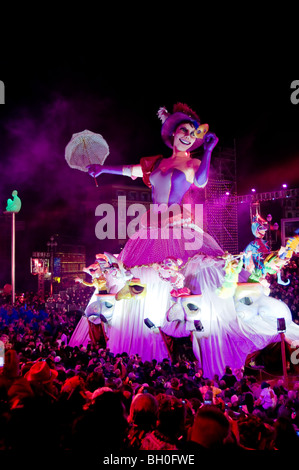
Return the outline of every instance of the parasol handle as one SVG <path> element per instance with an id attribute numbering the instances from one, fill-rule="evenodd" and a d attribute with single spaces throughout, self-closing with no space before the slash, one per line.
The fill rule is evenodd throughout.
<path id="1" fill-rule="evenodd" d="M 90 165 L 91 163 L 90 158 L 88 154 L 88 150 L 87 148 L 85 139 L 83 137 L 82 142 L 83 140 L 83 146 L 84 148 L 89 161 L 90 161 Z M 93 176 L 95 182 L 95 186 L 98 187 L 98 183 L 96 178 L 97 177 Z"/>

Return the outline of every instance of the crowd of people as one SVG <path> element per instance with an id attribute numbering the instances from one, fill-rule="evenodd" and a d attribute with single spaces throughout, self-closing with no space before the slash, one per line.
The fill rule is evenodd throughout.
<path id="1" fill-rule="evenodd" d="M 242 375 L 242 371 L 234 372 L 227 366 L 222 377 L 206 379 L 196 364 L 182 360 L 172 365 L 167 357 L 161 362 L 145 362 L 137 355 L 129 356 L 125 353 L 115 356 L 108 350 L 92 346 L 85 348 L 68 348 L 59 334 L 55 343 L 25 347 L 20 344 L 6 350 L 3 370 L 0 381 L 1 407 L 0 445 L 2 450 L 23 450 L 28 448 L 33 441 L 39 450 L 85 451 L 101 453 L 110 451 L 119 452 L 134 450 L 179 450 L 188 452 L 221 447 L 256 450 L 292 450 L 298 445 L 299 413 L 299 380 L 287 388 L 282 380 L 258 382 L 254 377 Z"/>
<path id="2" fill-rule="evenodd" d="M 0 309 L 0 338 L 4 347 L 4 363 L 0 370 L 0 449 L 16 451 L 28 449 L 33 442 L 40 450 L 56 450 L 83 452 L 127 452 L 139 450 L 179 450 L 187 453 L 216 448 L 262 450 L 292 450 L 299 442 L 299 380 L 286 383 L 279 377 L 260 380 L 253 375 L 245 375 L 244 370 L 232 370 L 229 363 L 221 376 L 206 378 L 197 362 L 183 358 L 175 362 L 166 357 L 163 361 L 144 361 L 138 354 L 129 356 L 126 352 L 114 355 L 109 349 L 90 342 L 87 347 L 69 347 L 68 342 L 89 300 L 92 290 L 87 287 L 78 287 L 66 297 L 56 297 L 45 302 L 33 294 L 18 299 L 14 307 L 3 299 Z M 279 297 L 283 294 L 294 314 L 298 315 L 298 264 L 295 258 L 283 275 L 291 280 L 290 286 L 280 286 L 273 280 L 273 295 Z M 76 309 L 69 309 L 70 305 L 81 306 Z"/>

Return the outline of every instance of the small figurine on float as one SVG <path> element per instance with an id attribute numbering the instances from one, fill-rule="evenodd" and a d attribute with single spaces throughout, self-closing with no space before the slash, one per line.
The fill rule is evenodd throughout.
<path id="1" fill-rule="evenodd" d="M 277 276 L 277 282 L 282 285 L 288 285 L 291 280 L 282 281 L 281 276 L 281 269 L 289 262 L 294 252 L 298 251 L 299 241 L 299 237 L 297 234 L 289 239 L 285 247 L 273 252 L 267 252 L 268 246 L 262 239 L 266 230 L 265 221 L 259 217 L 253 220 L 252 232 L 256 235 L 256 240 L 247 246 L 254 250 L 254 252 L 248 251 L 246 252 L 252 256 L 254 266 L 247 283 L 238 283 L 235 290 L 234 299 L 237 314 L 243 321 L 250 322 L 251 326 L 265 323 L 272 328 L 276 326 L 277 318 L 284 318 L 289 329 L 292 329 L 292 316 L 288 307 L 284 302 L 270 297 L 270 283 L 267 278 L 268 274 Z"/>
<path id="2" fill-rule="evenodd" d="M 89 282 L 79 277 L 75 277 L 75 282 L 77 282 L 90 287 L 95 287 L 97 292 L 104 291 L 108 290 L 107 289 L 106 282 L 106 278 L 100 268 L 98 264 L 94 263 L 89 266 L 83 268 L 83 272 L 85 272 L 91 276 L 93 281 Z"/>
<path id="3" fill-rule="evenodd" d="M 289 239 L 285 247 L 281 247 L 279 250 L 269 253 L 263 260 L 263 269 L 253 271 L 249 283 L 238 283 L 234 297 L 235 306 L 238 317 L 243 321 L 250 324 L 251 328 L 256 329 L 256 331 L 265 331 L 269 328 L 275 332 L 278 318 L 284 318 L 287 328 L 286 341 L 291 343 L 294 334 L 297 334 L 296 327 L 292 320 L 292 315 L 288 305 L 281 301 L 270 296 L 270 283 L 266 278 L 267 274 L 273 274 L 277 275 L 278 283 L 282 285 L 288 285 L 291 281 L 283 282 L 281 278 L 281 269 L 289 262 L 294 252 L 298 251 L 299 241 L 299 236 L 295 235 Z"/>
<path id="4" fill-rule="evenodd" d="M 140 278 L 133 278 L 133 275 L 130 270 L 125 269 L 123 263 L 110 253 L 105 252 L 104 254 L 96 254 L 96 262 L 88 267 L 83 269 L 83 271 L 91 275 L 93 279 L 91 283 L 85 281 L 79 278 L 76 278 L 76 282 L 80 282 L 88 286 L 95 286 L 99 292 L 103 290 L 106 290 L 108 294 L 111 294 L 115 296 L 115 300 L 129 299 L 137 297 L 143 298 L 146 294 L 146 285 L 141 283 Z M 93 302 L 95 307 L 97 302 Z"/>
<path id="5" fill-rule="evenodd" d="M 97 254 L 96 253 L 95 259 L 96 257 L 94 264 L 97 264 L 103 273 L 104 272 L 111 267 L 111 262 L 107 255 L 109 254 L 105 253 L 103 254 L 101 253 Z"/>
<path id="6" fill-rule="evenodd" d="M 263 219 L 258 212 L 252 219 L 251 231 L 256 238 L 248 244 L 244 251 L 244 268 L 251 273 L 247 281 L 248 283 L 252 282 L 254 283 L 258 282 L 263 284 L 265 287 L 269 287 L 269 283 L 266 279 L 266 274 L 273 274 L 274 272 L 269 264 L 268 259 L 272 257 L 272 253 L 270 247 L 264 237 L 268 229 L 268 222 Z"/>
<path id="7" fill-rule="evenodd" d="M 96 259 L 99 264 L 104 275 L 106 279 L 107 287 L 108 292 L 116 294 L 123 289 L 127 282 L 133 278 L 133 275 L 131 271 L 125 268 L 121 260 L 119 260 L 113 255 L 107 252 L 103 254 L 97 254 Z"/>
<path id="8" fill-rule="evenodd" d="M 216 292 L 219 297 L 224 298 L 232 297 L 235 292 L 239 278 L 239 274 L 243 267 L 243 253 L 234 256 L 227 252 L 222 257 L 225 261 L 224 269 L 225 273 L 224 281 L 220 287 L 216 289 Z"/>
<path id="9" fill-rule="evenodd" d="M 93 344 L 99 344 L 104 347 L 106 347 L 108 339 L 108 326 L 104 323 L 108 323 L 106 317 L 103 312 L 109 309 L 109 320 L 112 318 L 114 307 L 111 301 L 111 294 L 109 298 L 110 301 L 108 309 L 108 301 L 106 296 L 106 304 L 101 300 L 101 296 L 109 295 L 107 292 L 107 287 L 106 278 L 99 264 L 96 262 L 88 266 L 83 268 L 83 272 L 89 274 L 92 279 L 90 283 L 79 277 L 75 277 L 75 282 L 82 284 L 89 287 L 94 287 L 94 292 L 93 292 L 82 317 L 79 322 L 70 341 L 73 346 L 78 344 L 84 344 L 89 337 Z"/>
<path id="10" fill-rule="evenodd" d="M 176 259 L 169 257 L 160 263 L 155 263 L 151 266 L 158 272 L 160 278 L 169 282 L 174 289 L 169 294 L 174 297 L 178 297 L 182 295 L 186 295 L 190 294 L 190 289 L 184 286 L 185 276 L 179 270 L 183 263 L 182 259 Z"/>
<path id="11" fill-rule="evenodd" d="M 266 257 L 264 261 L 265 271 L 265 275 L 260 277 L 259 283 L 260 282 L 265 284 L 267 282 L 270 287 L 270 282 L 266 281 L 265 276 L 268 274 L 273 275 L 277 275 L 277 282 L 281 285 L 287 285 L 291 282 L 289 280 L 285 282 L 281 279 L 281 270 L 289 261 L 289 259 L 282 258 L 281 259 L 280 254 L 284 253 L 284 249 L 281 250 L 277 252 L 273 252 L 271 253 Z"/>
<path id="12" fill-rule="evenodd" d="M 251 230 L 255 238 L 253 241 L 248 244 L 244 251 L 244 265 L 245 269 L 251 273 L 248 282 L 258 282 L 258 279 L 265 274 L 264 258 L 271 252 L 270 247 L 264 237 L 268 229 L 268 223 L 257 213 L 252 219 Z"/>
<path id="13" fill-rule="evenodd" d="M 295 232 L 296 235 L 293 236 L 288 239 L 285 247 L 281 247 L 279 251 L 278 250 L 278 255 L 281 260 L 286 260 L 287 263 L 290 260 L 294 253 L 298 253 L 299 249 L 299 237 L 298 232 L 299 234 L 299 230 L 298 228 Z"/>
<path id="14" fill-rule="evenodd" d="M 286 245 L 285 250 L 285 258 L 291 259 L 290 258 L 292 257 L 293 253 L 298 253 L 299 249 L 299 229 L 297 229 L 294 236 L 289 238 Z"/>
<path id="15" fill-rule="evenodd" d="M 269 283 L 266 278 L 267 274 L 276 274 L 278 283 L 281 285 L 288 285 L 290 281 L 284 282 L 281 278 L 281 270 L 290 260 L 294 252 L 297 252 L 299 244 L 299 235 L 297 234 L 289 238 L 285 247 L 282 246 L 278 251 L 271 252 L 270 249 L 265 241 L 260 239 L 263 235 L 264 231 L 263 226 L 261 229 L 261 224 L 254 221 L 252 231 L 257 234 L 257 240 L 261 241 L 264 243 L 252 242 L 246 247 L 245 252 L 247 252 L 244 258 L 248 271 L 248 254 L 253 260 L 253 270 L 251 267 L 251 274 L 248 279 L 248 282 L 259 282 L 268 287 L 269 287 Z M 257 251 L 253 253 L 248 248 L 250 247 Z M 265 250 L 269 248 L 268 252 Z"/>
<path id="16" fill-rule="evenodd" d="M 282 246 L 279 250 L 271 253 L 267 256 L 264 262 L 265 266 L 266 273 L 271 274 L 276 274 L 277 276 L 278 283 L 282 285 L 289 285 L 290 281 L 289 278 L 285 283 L 281 278 L 281 269 L 288 264 L 293 254 L 298 251 L 299 243 L 299 235 L 296 234 L 295 236 L 289 238 L 285 247 Z"/>

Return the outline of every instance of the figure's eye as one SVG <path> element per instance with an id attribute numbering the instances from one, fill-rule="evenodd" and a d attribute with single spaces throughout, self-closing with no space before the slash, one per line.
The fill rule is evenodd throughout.
<path id="1" fill-rule="evenodd" d="M 108 308 L 108 309 L 113 307 L 113 304 L 112 304 L 108 302 L 104 302 L 106 308 Z"/>
<path id="2" fill-rule="evenodd" d="M 200 308 L 196 305 L 192 303 L 188 303 L 187 306 L 187 308 L 191 311 L 198 311 L 199 309 Z"/>
<path id="3" fill-rule="evenodd" d="M 183 127 L 180 127 L 180 132 L 181 130 L 184 134 L 188 134 L 188 130 L 185 126 L 181 126 Z"/>
<path id="4" fill-rule="evenodd" d="M 131 285 L 130 288 L 131 292 L 135 294 L 139 294 L 143 292 L 144 288 L 143 286 L 135 285 Z"/>
<path id="5" fill-rule="evenodd" d="M 254 302 L 253 301 L 250 297 L 244 297 L 240 299 L 240 303 L 241 302 L 246 305 L 250 305 Z"/>

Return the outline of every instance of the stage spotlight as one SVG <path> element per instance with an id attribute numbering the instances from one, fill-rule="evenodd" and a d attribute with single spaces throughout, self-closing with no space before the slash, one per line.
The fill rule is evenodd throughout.
<path id="1" fill-rule="evenodd" d="M 152 322 L 151 321 L 149 318 L 145 318 L 144 321 L 145 325 L 150 329 L 152 329 L 156 328 L 155 324 Z"/>
<path id="2" fill-rule="evenodd" d="M 250 190 L 253 192 L 257 191 L 253 188 Z"/>
<path id="3" fill-rule="evenodd" d="M 277 318 L 277 329 L 278 333 L 284 333 L 286 331 L 286 327 L 285 318 Z"/>
<path id="4" fill-rule="evenodd" d="M 287 188 L 287 184 L 283 183 L 285 184 L 282 184 L 282 186 L 283 188 Z"/>
<path id="5" fill-rule="evenodd" d="M 196 331 L 204 331 L 204 328 L 200 320 L 194 320 L 194 324 Z"/>
<path id="6" fill-rule="evenodd" d="M 225 195 L 228 195 L 226 196 L 230 195 L 230 192 L 229 191 L 226 191 Z"/>

